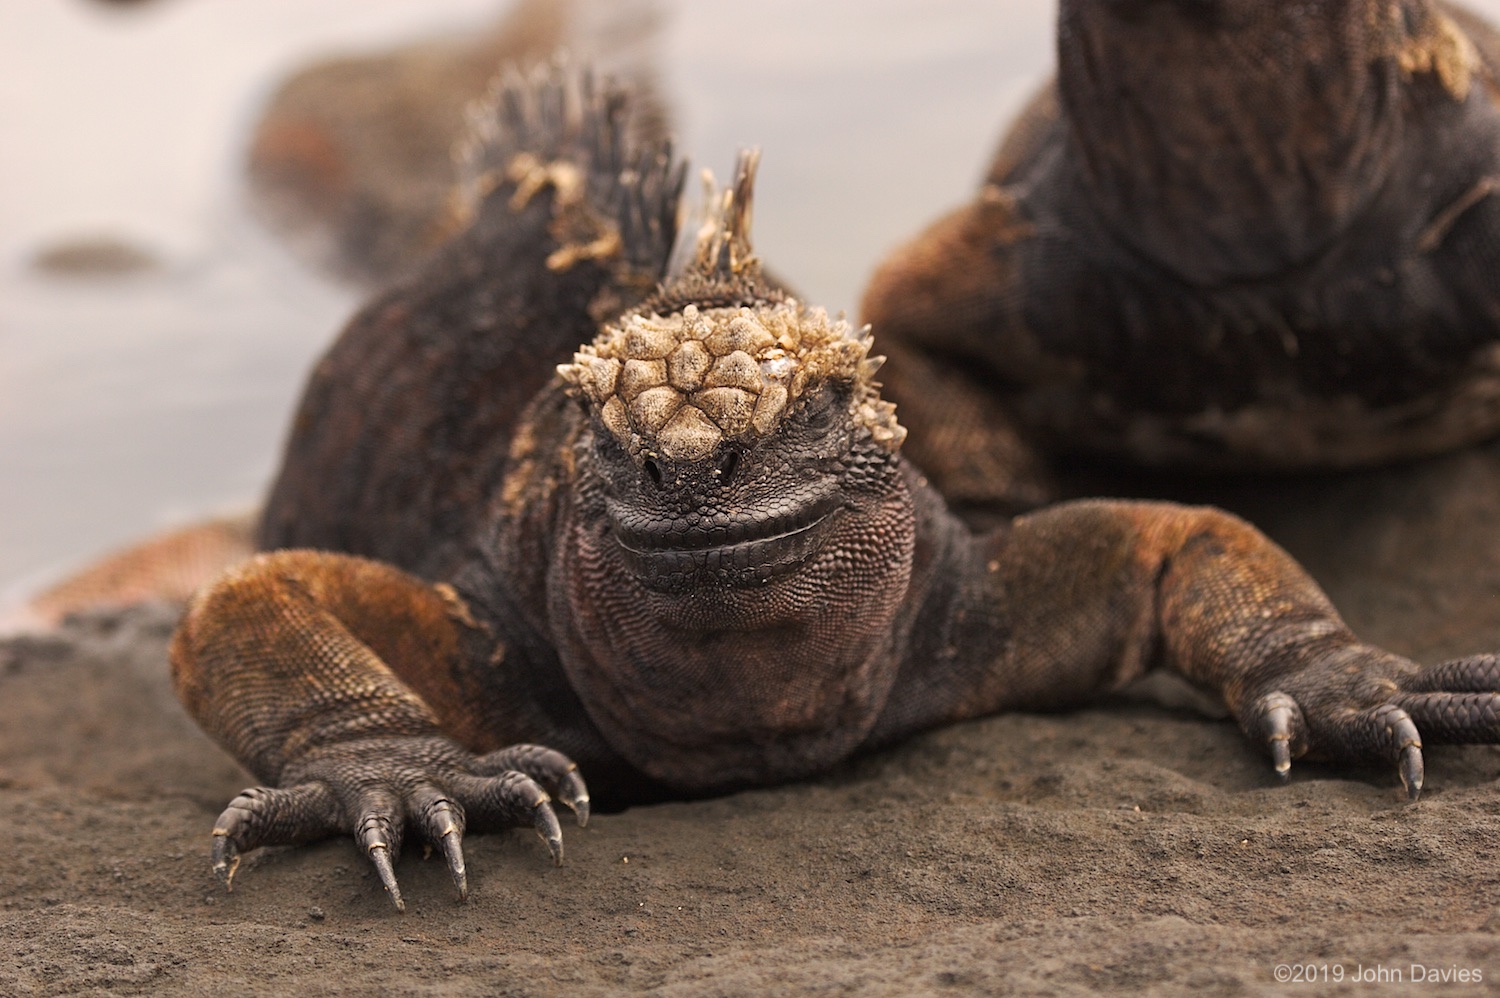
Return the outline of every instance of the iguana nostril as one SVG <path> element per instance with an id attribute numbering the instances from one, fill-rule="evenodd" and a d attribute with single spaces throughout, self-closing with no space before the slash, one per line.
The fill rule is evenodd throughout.
<path id="1" fill-rule="evenodd" d="M 663 477 L 659 466 L 653 459 L 647 458 L 643 465 L 645 473 L 655 486 L 660 487 L 663 482 Z"/>

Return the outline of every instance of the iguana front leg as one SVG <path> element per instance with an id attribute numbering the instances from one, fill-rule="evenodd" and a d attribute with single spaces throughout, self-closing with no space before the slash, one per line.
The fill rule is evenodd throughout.
<path id="1" fill-rule="evenodd" d="M 563 843 L 549 792 L 587 821 L 589 800 L 586 787 L 569 758 L 537 745 L 515 745 L 479 757 L 459 745 L 485 741 L 466 718 L 455 667 L 465 650 L 467 612 L 450 589 L 433 587 L 382 563 L 337 554 L 292 550 L 259 556 L 223 578 L 194 601 L 171 646 L 174 683 L 190 714 L 268 786 L 249 789 L 234 799 L 214 825 L 213 868 L 229 888 L 241 853 L 263 845 L 291 844 L 347 831 L 369 856 L 397 909 L 404 907 L 392 867 L 409 829 L 443 853 L 461 898 L 468 892 L 461 842 L 463 832 L 531 824 L 560 863 Z"/>
<path id="2" fill-rule="evenodd" d="M 961 545 L 956 574 L 964 580 L 947 595 L 945 644 L 956 650 L 941 683 L 915 673 L 895 702 L 929 702 L 924 722 L 906 706 L 907 724 L 932 723 L 1007 709 L 1060 707 L 1128 682 L 1155 666 L 1167 667 L 1222 698 L 1248 736 L 1263 746 L 1284 779 L 1294 758 L 1306 756 L 1345 762 L 1394 761 L 1410 797 L 1417 797 L 1423 782 L 1422 742 L 1500 742 L 1500 658 L 1482 655 L 1425 667 L 1356 639 L 1323 593 L 1292 558 L 1245 522 L 1218 510 L 1159 503 L 1088 501 L 1060 505 L 1016 520 L 1011 529 Z"/>

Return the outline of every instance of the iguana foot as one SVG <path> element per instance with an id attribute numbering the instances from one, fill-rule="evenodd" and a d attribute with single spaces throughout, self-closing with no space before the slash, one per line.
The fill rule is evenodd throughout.
<path id="1" fill-rule="evenodd" d="M 1252 700 L 1241 718 L 1242 728 L 1265 743 L 1279 777 L 1287 779 L 1292 759 L 1308 754 L 1350 762 L 1382 757 L 1395 761 L 1408 798 L 1416 801 L 1424 782 L 1423 736 L 1431 743 L 1472 743 L 1500 741 L 1500 655 L 1479 655 L 1422 668 L 1375 649 L 1361 646 L 1279 679 L 1276 688 Z"/>
<path id="2" fill-rule="evenodd" d="M 587 822 L 590 796 L 575 764 L 562 754 L 537 745 L 517 745 L 476 758 L 440 737 L 387 737 L 344 743 L 319 750 L 284 774 L 289 786 L 249 788 L 234 799 L 214 823 L 211 868 L 229 891 L 242 853 L 261 846 L 293 844 L 349 830 L 371 861 L 396 909 L 405 908 L 393 868 L 408 829 L 413 827 L 424 843 L 442 852 L 460 898 L 467 899 L 468 887 L 461 839 L 466 830 L 482 831 L 531 825 L 547 845 L 555 863 L 562 864 L 563 846 L 560 827 L 550 804 L 553 795 L 574 812 L 580 826 Z"/>

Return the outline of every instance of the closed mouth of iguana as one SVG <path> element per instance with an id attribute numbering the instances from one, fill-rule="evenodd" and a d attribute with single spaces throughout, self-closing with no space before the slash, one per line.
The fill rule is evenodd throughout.
<path id="1" fill-rule="evenodd" d="M 837 494 L 815 500 L 791 511 L 758 511 L 702 524 L 686 525 L 682 520 L 650 517 L 626 512 L 621 504 L 611 503 L 609 513 L 614 537 L 631 572 L 647 583 L 667 584 L 709 576 L 731 584 L 744 585 L 767 581 L 795 570 L 820 547 L 839 503 Z"/>

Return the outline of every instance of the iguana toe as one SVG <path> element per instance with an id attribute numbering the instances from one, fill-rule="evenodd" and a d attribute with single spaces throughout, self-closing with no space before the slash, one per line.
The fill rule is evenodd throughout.
<path id="1" fill-rule="evenodd" d="M 1300 708 L 1287 693 L 1276 691 L 1260 698 L 1254 710 L 1260 719 L 1260 727 L 1273 760 L 1274 770 L 1284 783 L 1288 779 L 1292 757 L 1306 751 L 1305 723 Z"/>
<path id="2" fill-rule="evenodd" d="M 287 844 L 306 841 L 326 836 L 337 830 L 337 805 L 329 787 L 322 783 L 306 783 L 282 789 L 265 787 L 247 788 L 231 801 L 215 822 L 211 855 L 212 869 L 226 890 L 231 890 L 243 853 L 265 845 Z"/>
<path id="3" fill-rule="evenodd" d="M 561 866 L 563 859 L 563 845 L 560 826 L 555 815 L 545 799 L 534 806 L 534 823 L 536 832 L 547 846 L 552 856 L 554 865 Z"/>
<path id="4" fill-rule="evenodd" d="M 441 849 L 460 900 L 467 900 L 468 888 L 462 845 L 462 836 L 467 822 L 462 806 L 433 786 L 417 793 L 417 806 L 413 812 L 419 816 L 419 824 L 426 842 Z"/>
<path id="5" fill-rule="evenodd" d="M 1350 748 L 1367 746 L 1371 754 L 1383 753 L 1396 758 L 1400 777 L 1409 799 L 1415 801 L 1421 793 L 1424 770 L 1421 750 L 1422 742 L 1418 729 L 1408 712 L 1390 702 L 1349 716 L 1343 727 L 1344 744 Z"/>
<path id="6" fill-rule="evenodd" d="M 574 762 L 561 753 L 543 746 L 528 744 L 518 744 L 491 753 L 478 759 L 475 764 L 476 772 L 497 775 L 510 771 L 522 773 L 536 781 L 560 802 L 573 811 L 579 827 L 586 826 L 590 813 L 590 796 L 586 785 Z"/>

